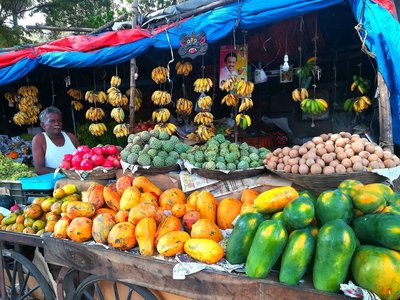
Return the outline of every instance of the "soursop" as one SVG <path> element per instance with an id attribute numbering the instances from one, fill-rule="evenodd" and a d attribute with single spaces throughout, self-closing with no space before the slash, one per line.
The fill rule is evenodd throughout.
<path id="1" fill-rule="evenodd" d="M 203 168 L 206 169 L 211 170 L 215 170 L 216 167 L 215 162 L 211 161 L 207 161 L 209 162 L 205 162 L 203 165 Z"/>
<path id="2" fill-rule="evenodd" d="M 154 129 L 150 131 L 150 135 L 153 137 L 157 138 L 158 140 L 159 136 L 160 133 L 158 129 Z"/>
<path id="3" fill-rule="evenodd" d="M 175 144 L 179 143 L 180 142 L 179 138 L 175 135 L 173 135 L 168 139 L 171 141 Z"/>
<path id="4" fill-rule="evenodd" d="M 217 162 L 216 165 L 216 169 L 221 170 L 227 170 L 227 167 L 225 163 L 223 162 Z"/>
<path id="5" fill-rule="evenodd" d="M 236 165 L 233 163 L 228 163 L 227 165 L 227 169 L 230 171 L 235 171 L 236 169 Z"/>
<path id="6" fill-rule="evenodd" d="M 169 156 L 173 157 L 175 160 L 178 160 L 180 157 L 179 153 L 175 151 L 171 151 L 169 154 Z"/>
<path id="7" fill-rule="evenodd" d="M 169 140 L 169 136 L 170 137 L 168 133 L 164 131 L 162 131 L 161 133 L 160 131 L 159 138 L 161 140 Z"/>
<path id="8" fill-rule="evenodd" d="M 231 143 L 228 147 L 229 151 L 233 152 L 234 151 L 238 151 L 239 149 L 239 148 L 238 144 L 234 143 Z"/>
<path id="9" fill-rule="evenodd" d="M 237 157 L 236 153 L 232 152 L 224 156 L 226 162 L 229 163 L 234 163 L 235 161 L 236 159 L 237 161 L 238 155 Z"/>
<path id="10" fill-rule="evenodd" d="M 157 150 L 160 150 L 162 147 L 162 142 L 156 138 L 155 137 L 151 137 L 149 141 L 149 144 L 150 148 Z"/>
<path id="11" fill-rule="evenodd" d="M 165 151 L 162 150 L 158 152 L 158 156 L 159 156 L 165 159 L 167 156 L 168 158 L 168 153 Z"/>
<path id="12" fill-rule="evenodd" d="M 138 154 L 134 153 L 130 153 L 127 158 L 126 162 L 130 164 L 134 164 L 136 163 L 138 158 Z"/>
<path id="13" fill-rule="evenodd" d="M 249 149 L 249 145 L 245 142 L 244 141 L 241 145 L 240 143 L 239 149 L 240 147 L 240 150 L 248 150 Z"/>
<path id="14" fill-rule="evenodd" d="M 249 156 L 249 157 L 251 160 L 252 161 L 258 161 L 259 159 L 259 158 L 258 154 L 254 153 L 251 153 Z"/>
<path id="15" fill-rule="evenodd" d="M 163 158 L 159 156 L 155 156 L 152 161 L 152 165 L 155 167 L 161 167 L 165 166 L 164 162 L 164 158 Z"/>
<path id="16" fill-rule="evenodd" d="M 139 156 L 137 160 L 137 163 L 142 166 L 146 166 L 151 165 L 151 159 L 149 155 L 145 153 L 144 153 L 140 155 Z"/>
<path id="17" fill-rule="evenodd" d="M 203 151 L 196 151 L 194 155 L 195 161 L 200 163 L 204 162 L 204 157 L 205 159 Z"/>

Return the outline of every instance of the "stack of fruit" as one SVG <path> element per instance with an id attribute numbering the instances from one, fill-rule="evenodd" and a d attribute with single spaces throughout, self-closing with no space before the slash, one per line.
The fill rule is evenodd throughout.
<path id="1" fill-rule="evenodd" d="M 196 167 L 211 170 L 230 170 L 228 171 L 242 170 L 259 167 L 263 165 L 263 158 L 268 154 L 269 150 L 265 148 L 260 148 L 258 149 L 245 143 L 240 144 L 232 143 L 226 139 L 221 133 L 212 138 L 205 144 L 201 146 L 195 146 L 187 152 L 185 159 L 187 159 L 190 163 Z"/>
<path id="2" fill-rule="evenodd" d="M 135 111 L 139 111 L 140 107 L 142 106 L 143 100 L 143 96 L 142 91 L 137 88 L 135 88 L 135 98 L 133 100 L 135 104 Z M 131 89 L 127 90 L 125 94 L 129 98 L 131 94 Z"/>
<path id="3" fill-rule="evenodd" d="M 251 120 L 250 116 L 246 112 L 247 110 L 253 107 L 253 101 L 251 98 L 251 94 L 254 88 L 254 83 L 240 78 L 233 76 L 228 78 L 221 87 L 221 89 L 229 93 L 222 99 L 221 103 L 231 107 L 236 107 L 240 100 L 240 105 L 237 113 L 235 117 L 235 121 L 237 126 L 239 126 L 243 129 L 247 129 L 251 124 Z"/>
<path id="4" fill-rule="evenodd" d="M 38 120 L 38 116 L 40 112 L 41 106 L 38 102 L 39 91 L 36 86 L 21 86 L 18 90 L 18 95 L 19 101 L 17 105 L 19 111 L 13 117 L 13 122 L 19 126 L 26 125 L 31 125 L 35 124 Z"/>
<path id="5" fill-rule="evenodd" d="M 208 141 L 213 135 L 214 137 L 214 132 L 211 128 L 213 120 L 213 116 L 210 112 L 212 103 L 212 98 L 204 93 L 207 92 L 212 88 L 213 84 L 212 80 L 209 78 L 197 78 L 193 84 L 195 93 L 196 92 L 201 94 L 197 103 L 198 108 L 198 112 L 194 119 L 194 123 L 198 124 L 198 129 L 197 127 L 196 133 L 202 141 Z"/>
<path id="6" fill-rule="evenodd" d="M 121 168 L 120 161 L 120 154 L 117 146 L 113 145 L 98 146 L 91 148 L 85 145 L 76 148 L 78 149 L 71 154 L 64 155 L 63 159 L 60 165 L 60 169 L 71 170 L 80 170 L 89 171 L 96 167 L 113 168 Z"/>
<path id="7" fill-rule="evenodd" d="M 357 91 L 358 96 L 345 100 L 344 105 L 344 110 L 350 113 L 353 109 L 354 110 L 358 113 L 363 111 L 366 109 L 372 104 L 372 100 L 367 96 L 365 94 L 369 91 L 370 87 L 370 81 L 360 76 L 354 75 L 353 78 L 353 82 L 350 88 L 352 92 Z"/>
<path id="8" fill-rule="evenodd" d="M 18 100 L 18 95 L 16 93 L 12 92 L 6 92 L 5 94 L 4 92 L 4 97 L 8 102 L 9 107 L 13 107 L 14 105 L 18 103 L 19 99 Z"/>
<path id="9" fill-rule="evenodd" d="M 80 102 L 84 99 L 84 97 L 83 93 L 79 90 L 71 88 L 67 90 L 67 94 L 72 98 L 71 102 L 71 106 L 77 111 L 78 111 L 82 110 L 83 106 L 84 105 Z"/>
<path id="10" fill-rule="evenodd" d="M 131 164 L 137 164 L 141 166 L 151 166 L 156 168 L 175 165 L 182 154 L 186 152 L 190 147 L 185 144 L 180 142 L 179 138 L 174 135 L 171 136 L 164 131 L 161 132 L 156 129 L 149 131 L 144 131 L 134 134 L 129 135 L 127 145 L 121 152 L 121 161 Z"/>
<path id="11" fill-rule="evenodd" d="M 341 132 L 337 134 L 328 133 L 318 136 L 300 146 L 299 144 L 291 147 L 278 148 L 271 153 L 267 154 L 264 162 L 269 169 L 287 172 L 297 174 L 324 174 L 362 172 L 372 169 L 391 168 L 400 165 L 400 159 L 389 151 L 385 151 L 379 146 L 356 134 L 353 135 L 347 132 Z"/>
<path id="12" fill-rule="evenodd" d="M 311 272 L 315 289 L 327 292 L 338 292 L 341 284 L 349 277 L 358 285 L 376 294 L 382 299 L 398 299 L 400 295 L 400 236 L 400 195 L 384 184 L 374 183 L 365 185 L 355 180 L 344 180 L 336 190 L 328 190 L 319 195 L 317 199 L 307 191 L 298 193 L 294 188 L 287 186 L 268 190 L 253 198 L 250 212 L 239 217 L 227 243 L 226 258 L 232 264 L 246 263 L 246 274 L 252 278 L 266 278 L 274 266 L 280 266 L 279 279 L 284 284 L 297 285 L 307 271 Z M 275 264 L 280 258 L 280 265 Z"/>
<path id="13" fill-rule="evenodd" d="M 161 132 L 165 132 L 169 135 L 175 134 L 176 130 L 176 126 L 172 123 L 168 123 L 170 116 L 170 112 L 167 108 L 163 107 L 171 103 L 171 95 L 167 91 L 163 90 L 157 90 L 153 92 L 151 98 L 152 102 L 156 105 L 161 106 L 161 108 L 156 110 L 152 113 L 152 118 L 154 122 L 158 122 L 157 123 L 154 128 Z M 169 77 L 169 72 L 167 68 L 159 66 L 153 69 L 151 75 L 152 79 L 158 84 L 164 84 Z"/>
<path id="14" fill-rule="evenodd" d="M 121 78 L 118 76 L 112 76 L 110 83 L 111 85 L 107 92 L 108 94 L 108 102 L 114 107 L 111 111 L 111 116 L 118 124 L 114 127 L 113 131 L 114 135 L 118 138 L 123 137 L 128 135 L 129 133 L 128 125 L 123 122 L 125 118 L 125 113 L 122 107 L 128 105 L 128 99 L 124 94 L 123 96 L 121 92 L 118 88 L 121 83 Z"/>
<path id="15" fill-rule="evenodd" d="M 140 122 L 136 124 L 135 125 L 133 129 L 133 133 L 137 133 L 143 131 L 152 131 L 150 130 L 154 129 L 154 124 L 153 122 L 149 120 L 149 121 Z"/>

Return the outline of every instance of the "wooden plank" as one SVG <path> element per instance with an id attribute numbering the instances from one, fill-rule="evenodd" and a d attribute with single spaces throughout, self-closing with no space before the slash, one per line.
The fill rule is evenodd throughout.
<path id="1" fill-rule="evenodd" d="M 303 284 L 299 287 L 286 286 L 279 283 L 275 274 L 264 280 L 251 279 L 244 275 L 240 275 L 208 271 L 203 271 L 187 276 L 185 280 L 173 280 L 172 275 L 172 270 L 175 263 L 159 260 L 152 257 L 144 257 L 137 254 L 102 248 L 102 246 L 90 246 L 59 239 L 45 238 L 44 253 L 46 262 L 67 267 L 97 275 L 102 275 L 111 279 L 116 279 L 150 288 L 196 299 L 322 299 L 340 299 L 344 297 L 338 294 L 320 292 L 310 288 L 310 284 Z"/>
<path id="2" fill-rule="evenodd" d="M 387 86 L 382 76 L 381 72 L 378 72 L 378 87 L 379 93 L 378 97 L 379 101 L 379 113 L 380 135 L 380 142 L 383 146 L 383 150 L 388 150 L 394 153 L 393 134 L 391 108 L 389 96 L 389 91 Z"/>
<path id="3" fill-rule="evenodd" d="M 24 245 L 36 247 L 43 247 L 44 240 L 43 242 L 43 240 L 40 236 L 22 233 L 13 232 L 7 231 L 1 231 L 0 229 L 0 241 L 1 241 L 18 244 L 20 245 Z"/>

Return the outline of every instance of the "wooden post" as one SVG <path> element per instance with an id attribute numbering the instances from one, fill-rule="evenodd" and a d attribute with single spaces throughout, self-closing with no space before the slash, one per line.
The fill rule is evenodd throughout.
<path id="1" fill-rule="evenodd" d="M 133 133 L 134 123 L 135 125 L 135 103 L 136 85 L 136 81 L 135 76 L 137 69 L 136 63 L 136 59 L 135 57 L 130 60 L 130 88 L 129 121 L 129 133 Z M 134 0 L 133 7 L 133 14 L 132 29 L 136 28 L 137 23 L 138 9 L 138 0 Z"/>
<path id="2" fill-rule="evenodd" d="M 379 116 L 380 132 L 380 136 L 379 140 L 383 145 L 384 150 L 388 150 L 394 153 L 393 137 L 392 130 L 392 119 L 390 101 L 388 88 L 381 74 L 378 70 L 378 89 L 379 93 L 378 97 L 379 103 Z"/>

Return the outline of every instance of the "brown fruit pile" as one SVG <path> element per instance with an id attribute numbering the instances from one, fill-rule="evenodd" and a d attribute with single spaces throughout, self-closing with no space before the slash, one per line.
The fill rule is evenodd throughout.
<path id="1" fill-rule="evenodd" d="M 264 163 L 270 170 L 275 170 L 298 174 L 324 174 L 343 173 L 360 172 L 372 169 L 391 168 L 400 165 L 400 159 L 389 151 L 384 151 L 381 147 L 374 143 L 369 142 L 366 138 L 361 138 L 356 134 L 351 134 L 347 132 L 341 132 L 334 134 L 331 133 L 318 136 L 300 146 L 296 145 L 291 148 L 290 147 L 278 148 L 272 152 L 267 154 Z"/>

